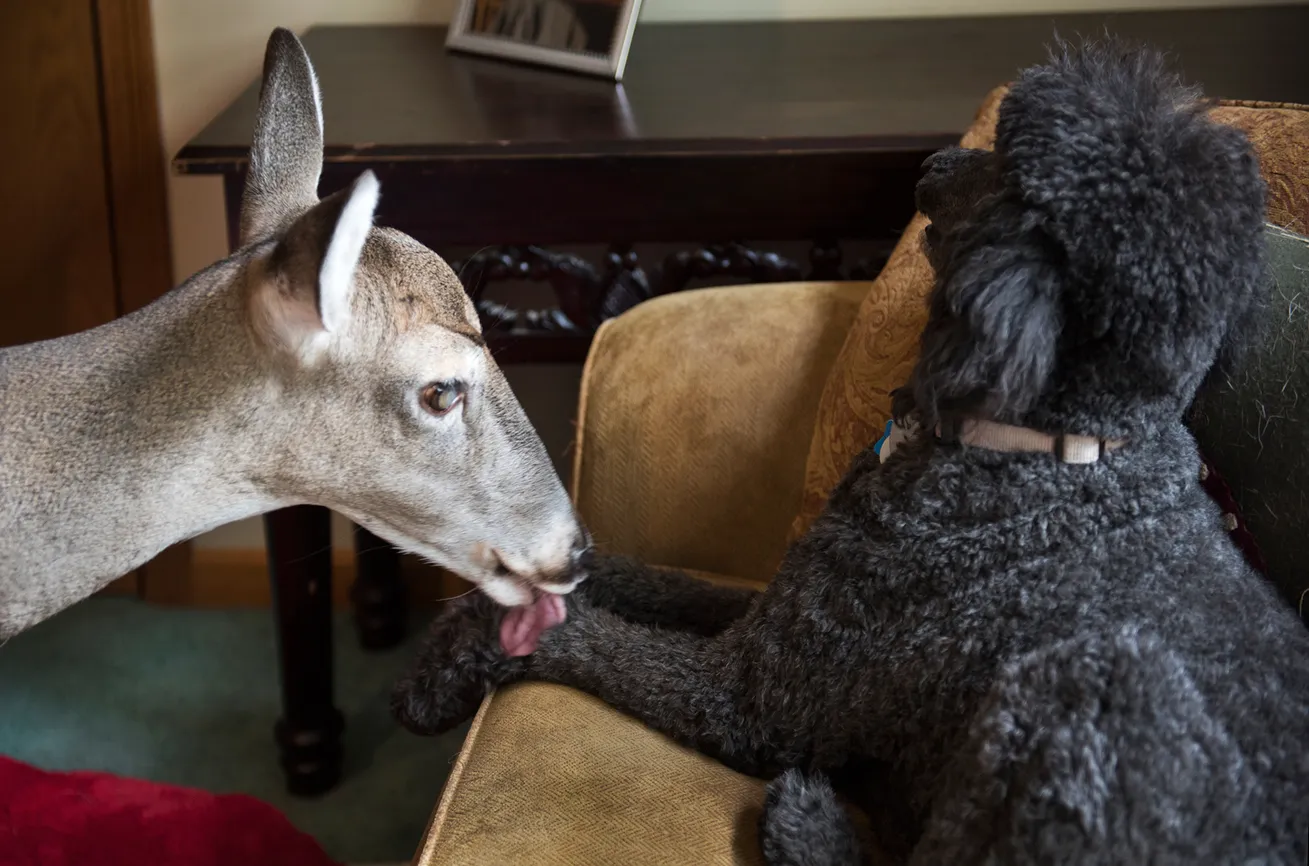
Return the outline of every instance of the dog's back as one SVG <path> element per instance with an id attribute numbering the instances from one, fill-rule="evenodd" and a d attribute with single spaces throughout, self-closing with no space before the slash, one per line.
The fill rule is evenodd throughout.
<path id="1" fill-rule="evenodd" d="M 854 688 L 869 753 L 892 756 L 916 803 L 932 812 L 965 802 L 972 814 L 1050 832 L 1049 840 L 1031 839 L 1032 851 L 1097 852 L 1090 862 L 1141 862 L 1170 849 L 1216 863 L 1297 850 L 1309 820 L 1309 636 L 1265 579 L 1252 572 L 1221 526 L 1221 513 L 1198 484 L 1199 460 L 1192 438 L 1181 425 L 1090 466 L 1068 467 L 1041 455 L 942 447 L 925 438 L 903 445 L 884 467 L 866 454 L 836 491 L 829 509 L 797 551 L 813 574 L 848 575 L 858 567 L 868 578 L 856 592 L 860 606 L 877 612 Z M 992 837 L 965 821 L 954 838 L 936 840 L 941 856 Z M 1014 777 L 1044 777 L 1040 793 L 1013 784 Z M 1074 809 L 1076 833 L 1049 813 Z M 988 791 L 1000 799 L 988 804 L 976 801 Z"/>

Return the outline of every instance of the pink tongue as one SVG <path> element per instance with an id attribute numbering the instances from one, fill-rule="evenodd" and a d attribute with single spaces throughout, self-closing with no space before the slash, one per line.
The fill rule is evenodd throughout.
<path id="1" fill-rule="evenodd" d="M 561 596 L 541 592 L 529 605 L 511 608 L 505 615 L 501 625 L 500 638 L 503 650 L 511 658 L 530 654 L 536 649 L 541 635 L 548 629 L 562 623 L 566 616 L 565 602 Z"/>

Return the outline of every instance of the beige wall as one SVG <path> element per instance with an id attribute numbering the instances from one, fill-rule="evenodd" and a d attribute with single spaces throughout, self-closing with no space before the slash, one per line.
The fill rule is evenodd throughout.
<path id="1" fill-rule="evenodd" d="M 152 0 L 162 125 L 167 154 L 171 157 L 258 75 L 266 37 L 275 26 L 285 26 L 300 31 L 315 23 L 396 22 L 447 22 L 454 0 L 208 0 Z M 175 276 L 179 281 L 227 253 L 221 195 L 221 180 L 207 177 L 172 177 L 169 182 Z"/>
<path id="2" fill-rule="evenodd" d="M 162 123 L 167 153 L 173 155 L 258 74 L 265 38 L 274 26 L 286 26 L 301 32 L 314 23 L 447 22 L 456 0 L 152 0 Z M 1033 12 L 1257 4 L 1257 0 L 1154 0 L 1150 2 L 1127 0 L 645 0 L 641 21 L 790 19 Z M 179 281 L 227 254 L 220 181 L 210 177 L 170 177 L 169 192 L 175 274 Z M 262 543 L 257 520 L 222 529 L 199 540 L 201 546 L 253 546 Z M 562 373 L 561 399 L 568 399 L 576 384 L 575 374 Z"/>
<path id="3" fill-rule="evenodd" d="M 1212 6 L 1240 6 L 1269 5 L 1265 0 L 1143 0 L 1004 0 L 647 0 L 641 20 L 732 20 L 915 17 L 1091 11 L 1127 9 L 1190 8 Z"/>

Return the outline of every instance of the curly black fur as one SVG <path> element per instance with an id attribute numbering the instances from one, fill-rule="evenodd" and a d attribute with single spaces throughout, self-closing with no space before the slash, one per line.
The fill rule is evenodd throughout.
<path id="1" fill-rule="evenodd" d="M 751 597 L 617 559 L 601 559 L 569 604 L 568 621 L 545 635 L 536 654 L 510 662 L 494 646 L 498 609 L 476 596 L 442 614 L 429 649 L 397 691 L 397 716 L 416 731 L 455 725 L 496 684 L 527 676 L 576 686 L 746 773 L 783 778 L 772 786 L 762 836 L 770 863 L 855 863 L 860 855 L 849 821 L 820 780 L 871 760 L 888 767 L 883 785 L 913 810 L 912 863 L 1304 863 L 1309 826 L 1309 636 L 1273 589 L 1247 567 L 1198 482 L 1199 455 L 1181 416 L 1226 341 L 1233 344 L 1263 288 L 1263 187 L 1250 146 L 1240 133 L 1212 122 L 1156 55 L 1109 46 L 1057 50 L 1049 63 L 1025 72 L 1002 105 L 996 152 L 948 151 L 929 162 L 918 196 L 934 227 L 925 239 L 938 275 L 919 362 L 896 407 L 927 422 L 964 412 L 1051 430 L 1127 438 L 1130 444 L 1092 465 L 1064 465 L 1049 455 L 1003 453 L 941 445 L 927 435 L 906 441 L 884 465 L 870 449 L 857 457 L 812 529 L 793 547 L 767 591 Z"/>
<path id="2" fill-rule="evenodd" d="M 765 861 L 772 866 L 835 866 L 860 862 L 862 857 L 857 831 L 849 817 L 838 802 L 834 790 L 824 777 L 806 778 L 800 771 L 792 769 L 785 772 L 768 785 L 760 827 L 761 846 Z"/>

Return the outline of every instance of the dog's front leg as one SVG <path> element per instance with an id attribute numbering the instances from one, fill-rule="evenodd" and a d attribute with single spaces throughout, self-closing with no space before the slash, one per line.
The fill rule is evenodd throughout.
<path id="1" fill-rule="evenodd" d="M 616 556 L 597 556 L 588 569 L 588 577 L 576 593 L 596 607 L 611 611 L 631 622 L 709 636 L 715 635 L 743 616 L 759 593 L 747 588 L 716 585 L 675 570 L 652 567 L 632 558 Z"/>
<path id="2" fill-rule="evenodd" d="M 570 600 L 567 621 L 544 634 L 536 651 L 526 658 L 526 676 L 574 687 L 589 693 L 680 742 L 747 774 L 766 775 L 776 772 L 780 765 L 767 732 L 765 714 L 748 711 L 755 703 L 755 686 L 747 672 L 748 632 L 736 625 L 715 637 L 661 629 L 634 623 L 581 599 Z"/>
<path id="3" fill-rule="evenodd" d="M 637 624 L 576 594 L 568 598 L 565 621 L 539 635 L 534 651 L 513 657 L 506 648 L 504 626 L 511 613 L 478 592 L 450 603 L 432 624 L 425 646 L 393 692 L 392 709 L 397 719 L 410 730 L 422 734 L 443 733 L 470 717 L 486 694 L 500 686 L 524 678 L 551 681 L 585 690 L 666 734 L 741 771 L 756 775 L 771 775 L 808 757 L 804 750 L 814 730 L 792 718 L 812 701 L 790 693 L 804 686 L 787 677 L 783 648 L 754 646 L 753 611 L 715 637 Z M 786 754 L 780 754 L 772 743 L 786 742 Z M 778 724 L 788 729 L 786 738 L 775 735 Z"/>
<path id="4" fill-rule="evenodd" d="M 405 727 L 416 734 L 431 735 L 445 733 L 472 717 L 485 697 L 498 686 L 521 677 L 525 666 L 522 658 L 510 657 L 503 648 L 499 634 L 506 610 L 481 592 L 474 592 L 447 602 L 429 627 L 422 648 L 393 689 L 391 701 L 392 715 Z"/>
<path id="5" fill-rule="evenodd" d="M 742 639 L 732 631 L 713 639 L 692 631 L 663 630 L 631 621 L 576 594 L 568 598 L 565 621 L 540 634 L 534 652 L 514 656 L 505 644 L 507 617 L 513 615 L 480 592 L 449 602 L 430 627 L 423 647 L 392 693 L 392 710 L 397 720 L 414 733 L 439 735 L 471 717 L 484 697 L 499 686 L 524 678 L 549 680 L 585 690 L 691 746 L 718 756 L 746 771 L 757 771 L 760 737 L 751 733 L 740 717 L 744 687 L 739 652 L 734 648 Z"/>

